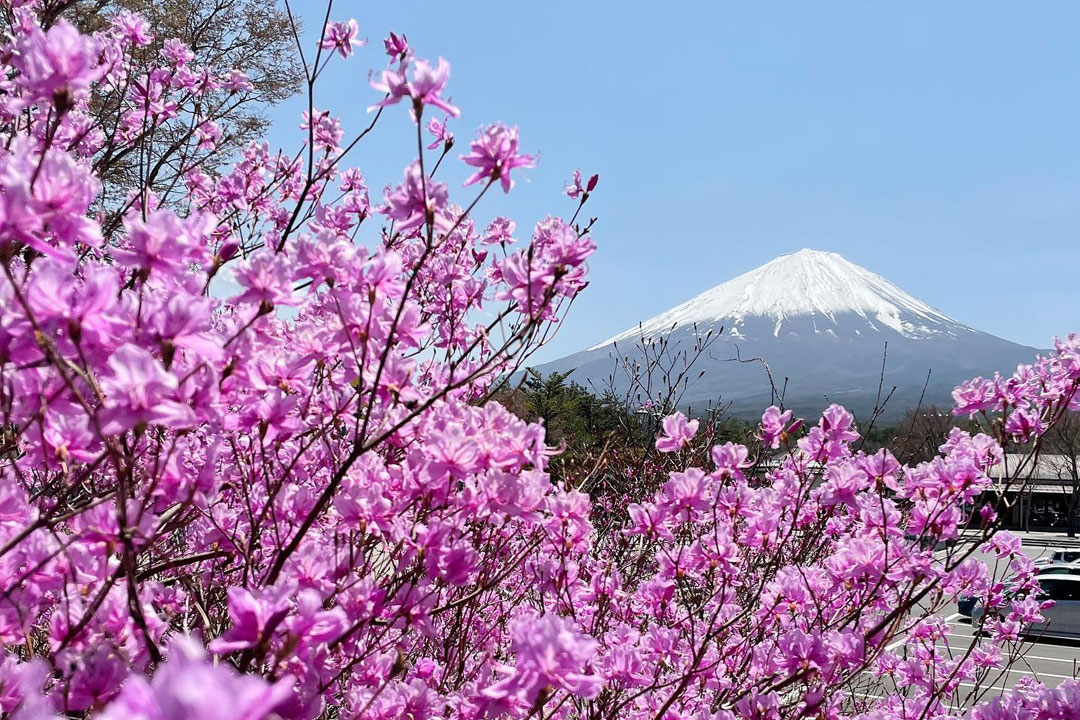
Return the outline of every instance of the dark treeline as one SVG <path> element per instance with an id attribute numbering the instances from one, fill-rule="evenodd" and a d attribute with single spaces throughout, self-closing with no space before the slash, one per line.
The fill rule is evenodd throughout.
<path id="1" fill-rule="evenodd" d="M 530 368 L 519 382 L 494 398 L 524 420 L 545 422 L 548 441 L 561 450 L 551 464 L 555 480 L 584 479 L 589 491 L 614 483 L 620 491 L 636 496 L 653 489 L 630 488 L 618 476 L 646 463 L 660 461 L 653 444 L 660 429 L 661 413 L 652 412 L 611 391 L 596 392 L 574 381 L 572 372 L 544 375 Z M 953 428 L 979 433 L 979 423 L 951 413 L 951 409 L 933 406 L 909 410 L 898 419 L 886 423 L 866 420 L 860 427 L 863 434 L 861 449 L 868 452 L 888 447 L 902 463 L 912 465 L 935 458 Z M 1041 439 L 1040 453 L 1066 459 L 1060 473 L 1064 491 L 1074 506 L 1080 479 L 1080 413 L 1070 413 Z M 756 424 L 726 413 L 722 405 L 703 413 L 691 413 L 700 423 L 699 435 L 708 440 L 701 447 L 730 441 L 754 447 Z M 1031 448 L 1008 447 L 1007 452 L 1023 452 Z"/>

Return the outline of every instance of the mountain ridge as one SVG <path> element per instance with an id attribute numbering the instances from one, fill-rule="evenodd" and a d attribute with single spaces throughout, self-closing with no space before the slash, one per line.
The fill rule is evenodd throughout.
<path id="1" fill-rule="evenodd" d="M 1037 350 L 973 329 L 904 291 L 892 282 L 834 253 L 807 249 L 778 257 L 581 352 L 538 366 L 541 372 L 574 370 L 575 380 L 598 390 L 611 371 L 616 353 L 632 366 L 646 361 L 643 347 L 626 350 L 627 340 L 659 341 L 686 351 L 713 334 L 711 351 L 699 362 L 706 375 L 685 390 L 680 408 L 713 401 L 729 404 L 736 414 L 753 416 L 770 403 L 772 391 L 762 368 L 754 371 L 738 359 L 761 357 L 769 366 L 774 381 L 786 385 L 785 403 L 803 405 L 799 412 L 815 412 L 834 400 L 855 406 L 851 409 L 868 411 L 876 398 L 886 346 L 884 391 L 897 387 L 889 414 L 899 414 L 922 399 L 924 404 L 952 402 L 949 393 L 957 383 L 974 375 L 1011 372 L 1019 362 L 1031 362 Z M 610 379 L 611 390 L 625 391 L 616 378 Z"/>

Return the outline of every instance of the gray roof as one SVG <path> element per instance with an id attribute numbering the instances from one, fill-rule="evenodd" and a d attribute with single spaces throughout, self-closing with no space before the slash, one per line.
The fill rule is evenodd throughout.
<path id="1" fill-rule="evenodd" d="M 1026 491 L 1044 493 L 1063 492 L 1070 493 L 1080 471 L 1080 457 L 1075 458 L 1060 454 L 1041 454 L 1036 458 L 1030 458 L 1028 454 L 1016 453 L 1007 453 L 1004 462 L 991 471 L 991 477 L 1004 488 L 1005 483 L 1011 478 L 1015 478 L 1008 486 L 1009 490 L 1016 491 L 1022 483 Z"/>

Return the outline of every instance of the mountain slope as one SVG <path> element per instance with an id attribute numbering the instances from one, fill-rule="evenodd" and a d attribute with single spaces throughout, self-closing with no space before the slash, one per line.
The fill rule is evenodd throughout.
<path id="1" fill-rule="evenodd" d="M 916 404 L 926 385 L 924 404 L 951 405 L 950 391 L 958 382 L 974 375 L 1011 372 L 1019 362 L 1030 362 L 1037 351 L 970 328 L 910 295 L 886 279 L 833 253 L 804 250 L 773 260 L 587 350 L 537 368 L 544 373 L 574 369 L 573 380 L 601 391 L 610 387 L 623 394 L 631 384 L 624 371 L 613 372 L 617 356 L 632 366 L 646 364 L 642 343 L 654 349 L 666 342 L 669 356 L 690 351 L 709 333 L 715 338 L 704 355 L 695 362 L 691 379 L 704 369 L 705 374 L 687 387 L 679 406 L 701 409 L 710 402 L 730 403 L 733 413 L 752 417 L 771 401 L 769 377 L 762 362 L 738 362 L 752 358 L 765 360 L 778 389 L 784 388 L 785 405 L 807 415 L 838 401 L 865 415 L 873 408 L 881 378 L 882 356 L 888 346 L 883 393 L 897 386 L 886 413 L 895 417 Z"/>

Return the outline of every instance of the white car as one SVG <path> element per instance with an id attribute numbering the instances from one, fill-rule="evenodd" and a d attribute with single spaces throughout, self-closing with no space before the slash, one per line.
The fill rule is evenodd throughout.
<path id="1" fill-rule="evenodd" d="M 1080 576 L 1080 563 L 1074 562 L 1072 563 L 1054 563 L 1037 566 L 1035 572 L 1038 577 L 1054 575 L 1075 575 Z"/>
<path id="2" fill-rule="evenodd" d="M 1040 600 L 1053 600 L 1055 604 L 1050 608 L 1042 610 L 1043 622 L 1030 624 L 1022 630 L 1028 636 L 1074 639 L 1080 638 L 1080 575 L 1039 573 L 1038 580 L 1041 590 L 1038 596 Z M 972 626 L 981 632 L 986 615 L 982 602 L 978 602 L 972 611 Z M 1008 611 L 1006 607 L 992 612 L 1000 614 Z"/>
<path id="3" fill-rule="evenodd" d="M 1034 562 L 1036 566 L 1050 565 L 1080 563 L 1080 549 L 1056 549 L 1048 556 L 1044 556 L 1037 558 Z"/>

